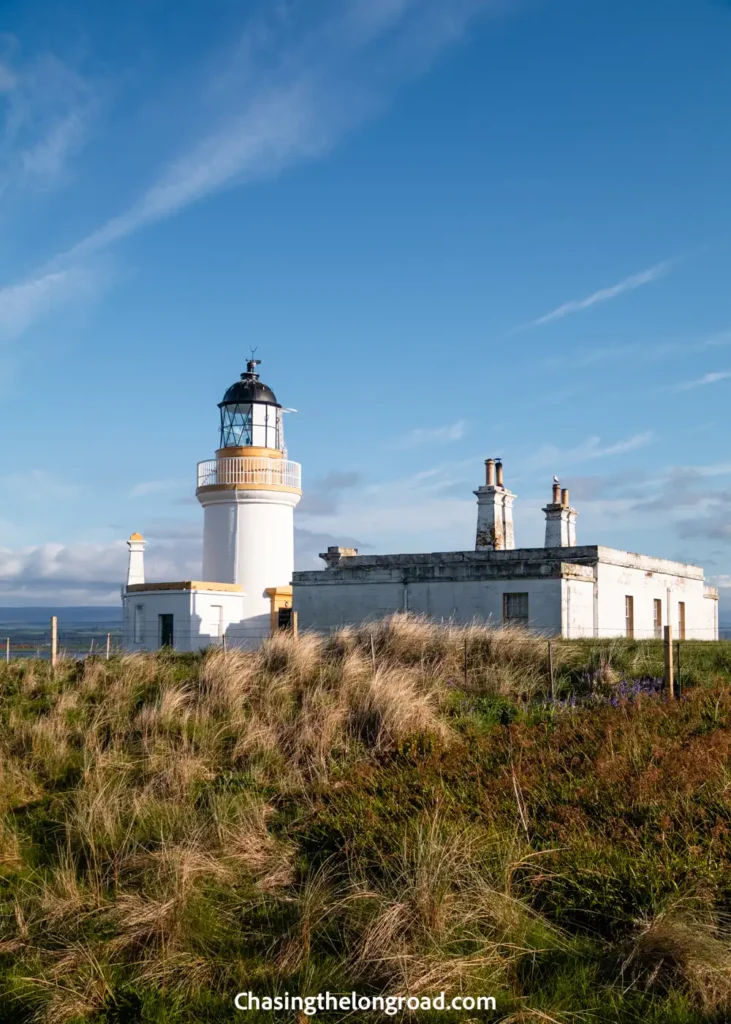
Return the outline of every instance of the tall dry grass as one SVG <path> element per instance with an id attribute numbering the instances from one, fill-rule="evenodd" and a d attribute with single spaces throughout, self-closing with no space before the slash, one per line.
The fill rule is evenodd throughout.
<path id="1" fill-rule="evenodd" d="M 550 996 L 545 1010 L 529 1009 L 521 992 L 542 964 L 584 963 L 585 946 L 529 899 L 544 884 L 551 852 L 532 845 L 534 830 L 523 827 L 524 803 L 538 815 L 537 783 L 513 769 L 510 784 L 496 789 L 498 810 L 487 827 L 480 813 L 439 790 L 442 762 L 457 765 L 471 753 L 474 740 L 461 731 L 455 703 L 478 696 L 524 702 L 547 691 L 546 639 L 515 628 L 460 627 L 399 615 L 323 637 L 277 635 L 255 653 L 210 651 L 201 656 L 132 655 L 110 660 L 61 661 L 55 671 L 38 662 L 12 663 L 1 670 L 0 714 L 0 963 L 10 1015 L 56 1024 L 124 1019 L 170 1020 L 229 1019 L 231 994 L 243 987 L 308 991 L 352 985 L 402 993 L 503 991 L 506 1019 L 560 1018 L 560 996 Z M 677 909 L 641 919 L 624 948 L 617 978 L 638 992 L 665 991 L 678 984 L 704 1012 L 726 1007 L 731 986 L 731 948 L 717 918 L 681 915 Z M 412 750 L 426 750 L 434 800 L 406 788 L 393 826 L 389 769 L 409 757 Z M 348 795 L 336 830 L 377 837 L 327 853 L 328 800 L 338 792 Z M 468 773 L 456 791 L 472 800 Z M 386 783 L 371 780 L 385 770 Z"/>

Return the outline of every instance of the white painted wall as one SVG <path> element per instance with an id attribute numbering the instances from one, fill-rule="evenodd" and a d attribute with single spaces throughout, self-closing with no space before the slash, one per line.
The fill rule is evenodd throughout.
<path id="1" fill-rule="evenodd" d="M 236 582 L 237 556 L 237 507 L 235 501 L 223 501 L 207 500 L 204 506 L 202 577 L 205 582 L 232 583 Z"/>
<path id="2" fill-rule="evenodd" d="M 123 599 L 123 647 L 131 651 L 155 650 L 160 647 L 159 614 L 174 614 L 174 644 L 177 649 L 184 650 L 196 649 L 190 646 L 191 593 L 179 591 L 152 591 L 147 592 L 124 594 Z M 136 606 L 141 606 L 144 625 L 141 642 L 136 642 L 134 636 L 134 610 Z"/>
<path id="3" fill-rule="evenodd" d="M 562 608 L 562 635 L 568 638 L 582 638 L 594 636 L 594 606 L 595 584 L 593 579 L 564 578 L 561 582 Z"/>
<path id="4" fill-rule="evenodd" d="M 242 594 L 233 592 L 192 590 L 194 591 L 146 591 L 123 594 L 123 648 L 129 651 L 157 650 L 160 646 L 160 634 L 159 615 L 172 614 L 174 618 L 173 627 L 174 646 L 177 650 L 192 651 L 221 642 L 221 626 L 234 643 L 242 635 L 243 607 Z M 141 607 L 144 627 L 141 640 L 135 640 L 135 607 Z"/>
<path id="5" fill-rule="evenodd" d="M 294 604 L 302 628 L 326 630 L 404 610 L 424 614 L 438 620 L 502 622 L 504 593 L 529 593 L 529 623 L 532 628 L 572 638 L 625 636 L 625 596 L 634 598 L 634 634 L 638 639 L 654 637 L 654 598 L 662 600 L 663 625 L 669 621 L 677 638 L 679 634 L 679 601 L 685 602 L 685 639 L 717 639 L 717 601 L 710 598 L 700 567 L 604 548 L 546 549 L 544 555 L 533 549 L 487 554 L 483 569 L 473 553 L 391 556 L 380 560 L 366 556 L 343 560 L 342 567 L 294 576 Z M 507 556 L 515 557 L 513 578 L 493 578 L 496 567 L 507 569 Z M 574 557 L 559 568 L 559 562 Z"/>
<path id="6" fill-rule="evenodd" d="M 251 624 L 252 630 L 261 631 L 263 622 L 269 623 L 270 600 L 265 589 L 291 584 L 294 565 L 294 534 L 293 511 L 300 498 L 300 494 L 284 491 L 221 489 L 198 494 L 204 509 L 203 579 L 207 581 L 236 583 L 242 586 L 244 594 L 243 617 L 247 619 L 256 617 L 259 621 Z"/>
<path id="7" fill-rule="evenodd" d="M 614 564 L 600 561 L 598 567 L 598 636 L 625 635 L 625 596 L 630 595 L 634 597 L 634 634 L 637 639 L 654 637 L 653 599 L 662 600 L 662 623 L 672 625 L 674 636 L 678 637 L 679 617 L 679 602 L 685 602 L 686 639 L 717 639 L 716 614 L 717 602 L 706 598 L 704 581 L 700 570 L 695 578 L 676 572 L 657 571 L 652 565 L 661 561 L 646 559 L 646 567 Z M 668 563 L 668 568 L 677 567 L 677 563 Z M 670 606 L 668 612 L 668 588 L 670 592 Z M 628 553 L 628 559 L 639 557 Z"/>
<path id="8" fill-rule="evenodd" d="M 301 629 L 330 630 L 345 624 L 378 618 L 404 609 L 416 614 L 424 614 L 437 620 L 450 620 L 466 623 L 476 620 L 503 623 L 503 595 L 507 593 L 528 593 L 530 626 L 535 629 L 552 633 L 561 631 L 561 580 L 557 578 L 539 579 L 479 581 L 431 581 L 404 583 L 390 581 L 324 583 L 294 587 L 294 606 L 298 614 L 298 623 Z"/>

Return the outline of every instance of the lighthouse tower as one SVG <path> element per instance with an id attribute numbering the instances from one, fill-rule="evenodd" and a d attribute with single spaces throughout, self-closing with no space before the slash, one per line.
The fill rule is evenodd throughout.
<path id="1" fill-rule="evenodd" d="M 260 380 L 257 370 L 260 360 L 250 359 L 239 380 L 229 387 L 220 403 L 220 437 L 215 459 L 199 463 L 196 495 L 204 510 L 203 579 L 240 586 L 242 591 L 242 631 L 256 637 L 268 633 L 276 594 L 289 595 L 294 566 L 294 538 L 293 513 L 301 497 L 301 465 L 287 459 L 283 428 L 283 409 L 272 390 Z"/>

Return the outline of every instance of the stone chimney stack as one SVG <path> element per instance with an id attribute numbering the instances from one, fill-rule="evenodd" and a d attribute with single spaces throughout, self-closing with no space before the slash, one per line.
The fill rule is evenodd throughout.
<path id="1" fill-rule="evenodd" d="M 546 516 L 545 548 L 562 547 L 576 547 L 576 521 L 578 512 L 570 506 L 568 488 L 561 489 L 558 478 L 554 477 L 553 483 L 552 500 L 543 510 Z"/>
<path id="2" fill-rule="evenodd" d="M 358 549 L 354 548 L 338 546 L 329 546 L 327 552 L 319 554 L 319 557 L 324 560 L 328 568 L 338 568 L 341 558 L 346 557 L 352 557 L 358 555 Z"/>
<path id="3" fill-rule="evenodd" d="M 502 460 L 487 459 L 485 463 L 486 469 L 486 483 L 474 492 L 478 501 L 478 512 L 475 550 L 487 551 L 510 550 L 515 548 L 513 517 L 513 503 L 516 496 L 505 488 Z"/>
<path id="4" fill-rule="evenodd" d="M 127 586 L 141 584 L 145 584 L 144 559 L 144 552 L 146 543 L 143 537 L 140 533 L 133 533 L 127 543 L 129 550 L 129 558 L 128 567 Z"/>

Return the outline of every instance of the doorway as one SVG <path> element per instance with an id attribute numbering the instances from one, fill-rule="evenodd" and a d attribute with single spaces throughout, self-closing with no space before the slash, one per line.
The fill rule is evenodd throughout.
<path id="1" fill-rule="evenodd" d="M 159 629 L 160 647 L 172 647 L 174 642 L 174 618 L 173 614 L 159 614 Z"/>

